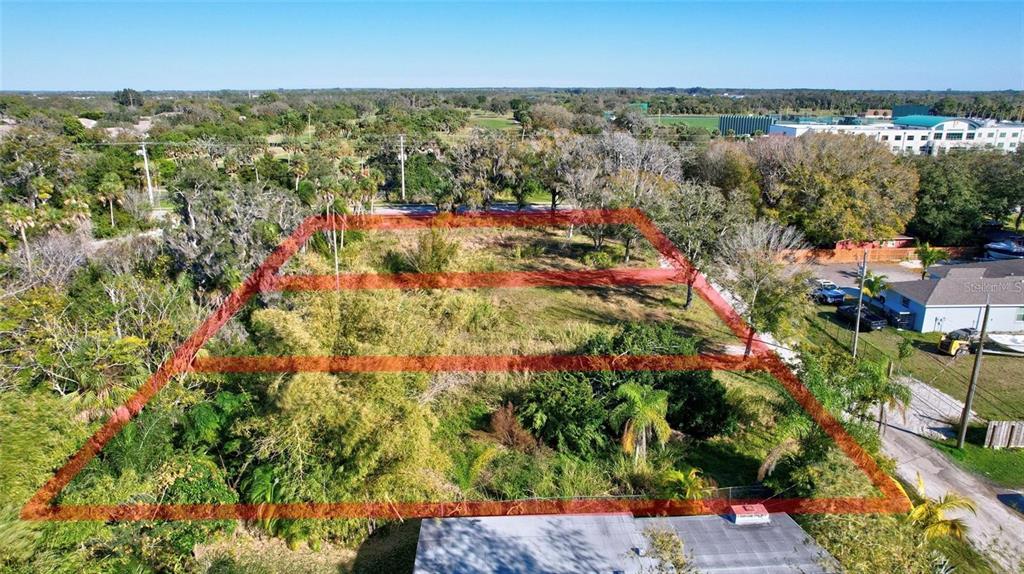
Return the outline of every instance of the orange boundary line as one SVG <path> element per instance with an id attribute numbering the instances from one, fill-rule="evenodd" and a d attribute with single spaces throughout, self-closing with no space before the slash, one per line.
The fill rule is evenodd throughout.
<path id="1" fill-rule="evenodd" d="M 319 276 L 278 276 L 281 266 L 316 232 L 332 228 L 361 229 L 417 229 L 440 225 L 457 228 L 607 224 L 635 225 L 673 268 L 671 274 L 662 270 L 613 270 L 604 276 L 605 285 L 669 283 L 692 277 L 694 289 L 741 340 L 748 336 L 749 327 L 723 297 L 695 270 L 662 232 L 639 210 L 583 210 L 502 214 L 497 213 L 396 216 L 315 216 L 307 219 L 243 282 L 71 458 L 22 507 L 21 518 L 27 520 L 154 520 L 253 519 L 272 515 L 280 518 L 404 517 L 463 516 L 631 511 L 638 515 L 724 513 L 723 501 L 603 500 L 428 502 L 299 504 L 101 505 L 55 505 L 51 504 L 76 475 L 117 434 L 174 375 L 193 370 L 208 372 L 254 372 L 259 369 L 295 370 L 308 366 L 330 371 L 410 366 L 441 371 L 445 363 L 471 369 L 506 367 L 519 368 L 567 365 L 618 368 L 628 364 L 632 370 L 662 366 L 673 370 L 691 361 L 694 368 L 712 368 L 716 361 L 737 362 L 720 356 L 685 358 L 675 356 L 560 358 L 550 357 L 225 357 L 194 360 L 199 349 L 259 291 L 327 288 Z M 883 497 L 818 499 L 774 499 L 762 502 L 772 511 L 796 513 L 905 512 L 910 503 L 898 487 L 831 414 L 827 412 L 771 348 L 755 337 L 752 343 L 753 359 L 726 368 L 767 370 L 870 479 Z M 519 286 L 581 286 L 591 272 L 550 271 L 497 274 L 442 274 L 403 276 L 348 275 L 351 288 L 441 288 Z M 497 275 L 509 281 L 507 285 L 497 284 Z M 330 277 L 333 289 L 341 278 Z M 637 361 L 650 361 L 646 367 Z"/>
<path id="2" fill-rule="evenodd" d="M 698 355 L 694 356 L 672 355 L 628 356 L 549 355 L 507 356 L 482 355 L 476 356 L 446 356 L 287 356 L 205 357 L 196 359 L 192 366 L 192 371 L 208 373 L 231 373 L 344 372 L 362 373 L 367 372 L 507 372 L 592 371 L 670 371 L 715 370 L 746 371 L 764 369 L 758 356 L 747 358 L 729 355 Z"/>
<path id="3" fill-rule="evenodd" d="M 294 291 L 312 290 L 317 291 L 373 289 L 456 289 L 479 288 L 568 287 L 639 286 L 661 285 L 687 282 L 685 273 L 675 268 L 665 269 L 620 269 L 598 270 L 444 273 L 355 274 L 327 275 L 287 275 L 275 277 L 263 290 Z"/>

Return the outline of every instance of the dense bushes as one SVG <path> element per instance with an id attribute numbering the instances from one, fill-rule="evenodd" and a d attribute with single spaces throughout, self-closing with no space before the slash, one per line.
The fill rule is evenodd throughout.
<path id="1" fill-rule="evenodd" d="M 520 400 L 520 416 L 525 427 L 533 431 L 548 444 L 560 450 L 586 458 L 594 455 L 598 449 L 608 444 L 605 428 L 607 415 L 603 401 L 595 396 L 591 380 L 583 373 L 549 373 L 538 376 Z"/>
<path id="2" fill-rule="evenodd" d="M 726 388 L 708 371 L 685 372 L 645 371 L 602 371 L 594 373 L 548 373 L 538 376 L 519 399 L 521 421 L 545 442 L 560 451 L 583 457 L 592 457 L 603 447 L 614 444 L 609 417 L 617 402 L 615 391 L 627 382 L 668 392 L 668 409 L 666 420 L 673 429 L 697 439 L 706 439 L 726 431 L 735 421 L 726 398 Z M 580 353 L 608 356 L 670 354 L 691 355 L 696 353 L 697 344 L 695 339 L 680 334 L 665 324 L 628 323 L 612 336 L 600 335 L 581 345 Z"/>

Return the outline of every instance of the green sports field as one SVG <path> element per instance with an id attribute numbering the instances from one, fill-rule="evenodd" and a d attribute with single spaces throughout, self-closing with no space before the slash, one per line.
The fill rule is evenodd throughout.
<path id="1" fill-rule="evenodd" d="M 710 131 L 718 129 L 719 115 L 662 115 L 660 116 L 652 116 L 659 125 L 670 127 L 684 124 L 693 127 L 699 127 L 704 128 Z"/>

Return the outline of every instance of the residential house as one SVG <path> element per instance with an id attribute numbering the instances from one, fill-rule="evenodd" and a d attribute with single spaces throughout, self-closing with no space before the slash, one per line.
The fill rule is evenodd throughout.
<path id="1" fill-rule="evenodd" d="M 988 328 L 989 332 L 1024 333 L 1024 260 L 1004 260 L 934 267 L 926 280 L 891 283 L 878 299 L 888 313 L 908 312 L 913 315 L 910 323 L 916 332 L 949 332 L 957 329 L 971 327 L 980 329 L 986 303 L 992 304 Z"/>

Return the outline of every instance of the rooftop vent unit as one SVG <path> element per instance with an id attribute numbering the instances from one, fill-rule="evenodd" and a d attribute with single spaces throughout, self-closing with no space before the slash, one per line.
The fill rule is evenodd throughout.
<path id="1" fill-rule="evenodd" d="M 770 515 L 763 504 L 747 504 L 745 505 L 736 505 L 730 506 L 730 513 L 736 525 L 746 525 L 769 524 L 771 523 Z"/>

